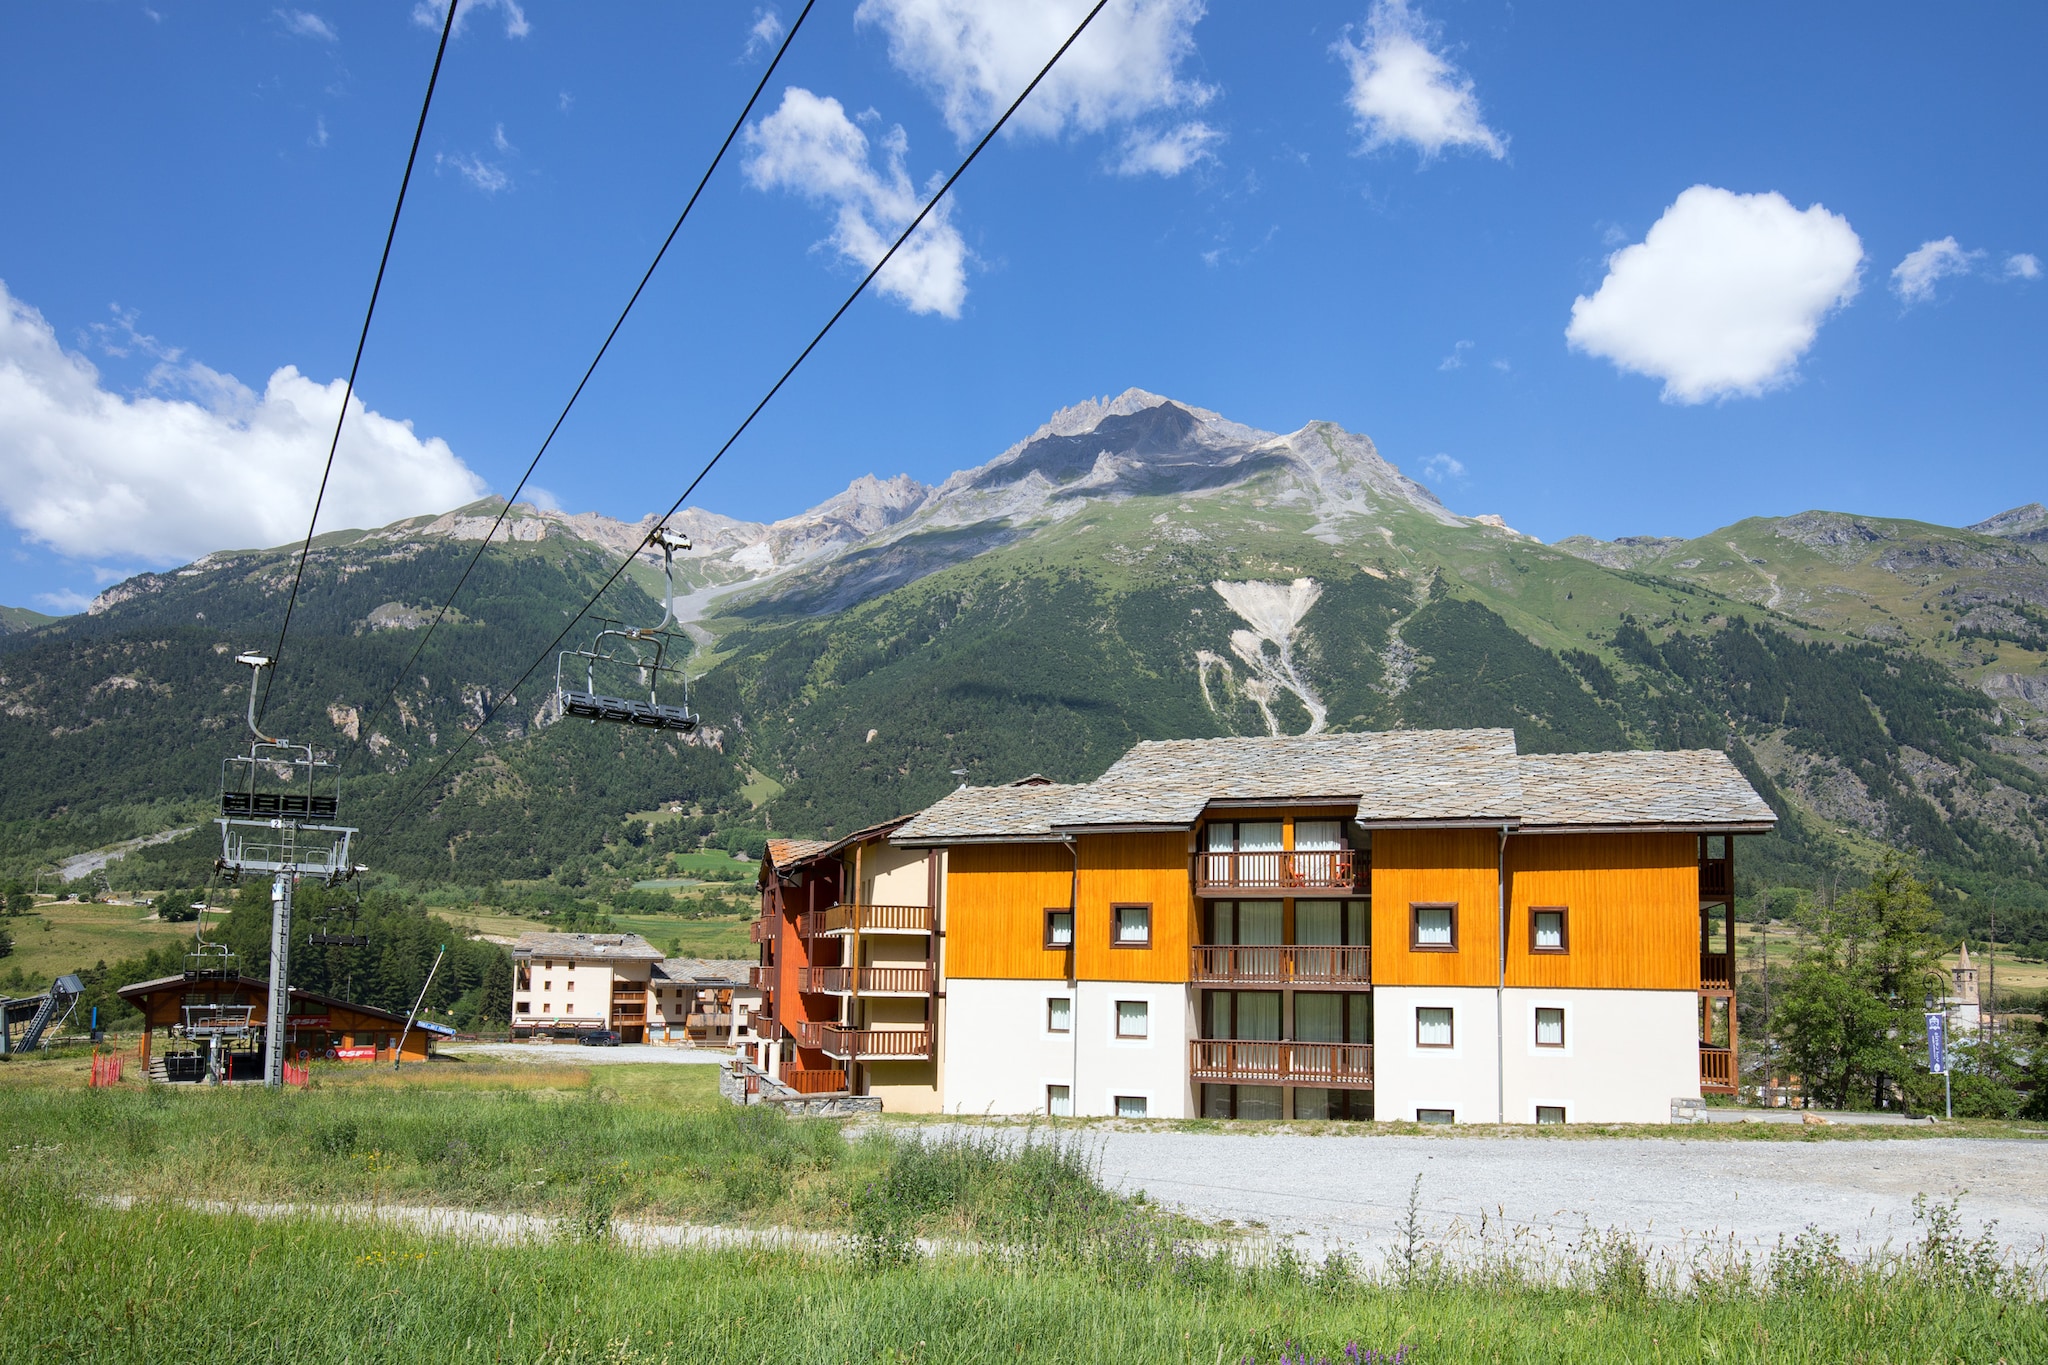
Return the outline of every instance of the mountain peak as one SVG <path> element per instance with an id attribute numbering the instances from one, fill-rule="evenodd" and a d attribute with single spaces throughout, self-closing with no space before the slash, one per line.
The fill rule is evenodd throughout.
<path id="1" fill-rule="evenodd" d="M 1980 534 L 2009 537 L 2024 540 L 2048 540 L 2048 508 L 2038 501 L 2007 510 L 1965 528 Z"/>

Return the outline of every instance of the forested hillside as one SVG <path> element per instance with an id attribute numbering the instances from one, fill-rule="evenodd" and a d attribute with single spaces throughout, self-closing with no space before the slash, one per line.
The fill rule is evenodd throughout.
<path id="1" fill-rule="evenodd" d="M 415 883 L 626 883 L 655 866 L 636 812 L 682 811 L 663 839 L 747 845 L 767 832 L 833 834 L 926 804 L 960 780 L 1087 779 L 1144 737 L 1507 724 L 1527 751 L 1702 746 L 1726 748 L 1785 819 L 1746 854 L 1744 882 L 1812 886 L 1900 844 L 1927 860 L 1952 925 L 1973 927 L 1996 906 L 2004 940 L 2048 945 L 2048 644 L 2029 624 L 2048 604 L 2048 553 L 2026 508 L 1966 531 L 1831 513 L 1753 519 L 1697 540 L 1539 543 L 1490 518 L 1460 517 L 1380 458 L 1367 439 L 1321 423 L 1276 436 L 1136 391 L 1064 412 L 1005 454 L 934 487 L 867 479 L 814 512 L 768 528 L 691 512 L 705 539 L 686 571 L 703 730 L 691 737 L 549 720 L 550 667 L 516 698 L 501 695 L 644 531 L 598 518 L 520 513 L 512 540 L 493 545 L 386 711 L 379 702 L 489 522 L 478 512 L 323 537 L 311 563 L 268 723 L 338 753 L 365 862 Z M 289 551 L 230 553 L 116 586 L 94 611 L 0 637 L 0 876 L 22 876 L 60 854 L 197 823 L 189 838 L 133 854 L 126 875 L 188 882 L 212 854 L 207 816 L 219 760 L 239 743 L 246 673 L 233 654 L 270 644 L 288 587 Z M 649 623 L 661 614 L 638 568 L 598 608 L 607 618 Z M 452 767 L 442 760 L 483 717 L 493 721 Z"/>

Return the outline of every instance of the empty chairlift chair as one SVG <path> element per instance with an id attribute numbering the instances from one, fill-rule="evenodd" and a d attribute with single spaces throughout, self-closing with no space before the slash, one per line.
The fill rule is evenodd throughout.
<path id="1" fill-rule="evenodd" d="M 698 719 L 689 709 L 681 663 L 670 661 L 671 652 L 686 658 L 690 642 L 679 632 L 674 607 L 673 558 L 675 551 L 691 549 L 688 538 L 658 527 L 645 542 L 662 550 L 667 594 L 663 619 L 654 628 L 609 628 L 599 632 L 588 649 L 562 651 L 558 656 L 555 696 L 559 716 L 688 733 L 698 728 Z M 600 666 L 609 671 L 634 671 L 648 691 L 646 700 L 600 692 L 597 679 Z M 662 704 L 658 694 L 670 678 L 682 692 L 682 705 Z M 582 660 L 585 688 L 574 689 L 571 660 Z"/>

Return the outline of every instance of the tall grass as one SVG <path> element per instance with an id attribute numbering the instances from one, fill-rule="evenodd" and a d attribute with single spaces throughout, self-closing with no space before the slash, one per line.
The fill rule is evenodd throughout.
<path id="1" fill-rule="evenodd" d="M 1280 1361 L 1407 1351 L 1406 1361 L 2016 1361 L 2048 1359 L 2048 1323 L 2037 1304 L 1944 1272 L 1870 1271 L 1811 1254 L 1812 1278 L 1705 1284 L 1673 1296 L 1641 1284 L 1499 1285 L 1449 1275 L 1402 1287 L 1326 1266 L 1229 1264 L 1228 1258 L 1047 1264 L 942 1253 L 894 1265 L 783 1251 L 639 1253 L 597 1240 L 546 1245 L 479 1245 L 308 1217 L 266 1222 L 142 1204 L 125 1211 L 81 1204 L 27 1179 L 0 1201 L 0 1360 L 461 1362 L 507 1360 L 624 1365 L 866 1361 Z"/>

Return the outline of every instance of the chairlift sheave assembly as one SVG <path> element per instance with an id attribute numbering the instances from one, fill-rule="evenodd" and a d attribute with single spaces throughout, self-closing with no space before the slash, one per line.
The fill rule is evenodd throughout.
<path id="1" fill-rule="evenodd" d="M 262 671 L 273 663 L 267 656 L 251 653 L 238 656 L 236 661 L 253 669 L 247 719 L 252 738 L 247 750 L 230 755 L 222 764 L 219 824 L 224 846 L 217 868 L 232 880 L 250 872 L 317 876 L 331 885 L 353 877 L 357 870 L 349 859 L 354 829 L 339 825 L 339 772 L 336 763 L 309 744 L 297 744 L 265 735 L 257 725 L 256 706 Z"/>
<path id="2" fill-rule="evenodd" d="M 693 547 L 687 537 L 658 526 L 644 542 L 662 550 L 666 590 L 663 620 L 652 628 L 610 627 L 600 631 L 587 649 L 561 651 L 558 655 L 555 700 L 558 715 L 690 734 L 698 727 L 699 719 L 688 707 L 687 683 L 681 662 L 670 661 L 671 652 L 686 659 L 691 645 L 675 616 L 673 554 L 678 550 L 687 551 Z M 637 670 L 641 684 L 648 689 L 646 701 L 600 692 L 597 675 L 601 665 L 610 670 Z M 659 695 L 667 675 L 682 692 L 682 706 L 662 704 Z M 585 688 L 574 689 L 572 660 L 582 660 Z"/>

